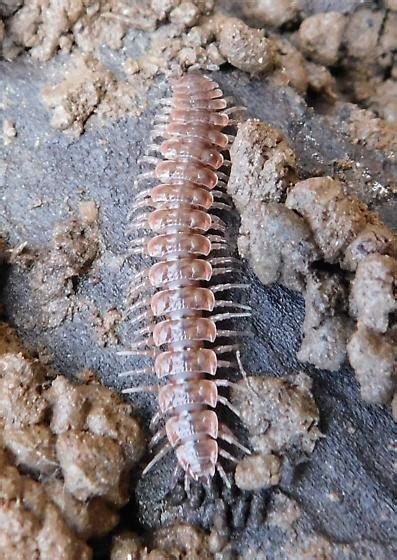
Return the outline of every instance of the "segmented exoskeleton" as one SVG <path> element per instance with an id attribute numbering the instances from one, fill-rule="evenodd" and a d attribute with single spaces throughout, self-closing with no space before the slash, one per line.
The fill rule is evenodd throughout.
<path id="1" fill-rule="evenodd" d="M 141 336 L 129 353 L 154 357 L 154 370 L 159 380 L 158 392 L 159 410 L 153 423 L 163 416 L 168 418 L 163 429 L 153 437 L 152 446 L 166 436 L 169 440 L 146 468 L 145 473 L 169 450 L 174 449 L 179 464 L 188 475 L 196 480 L 207 480 L 214 476 L 216 468 L 224 476 L 218 455 L 234 459 L 220 444 L 221 439 L 246 451 L 227 427 L 219 422 L 216 407 L 220 403 L 235 411 L 227 399 L 218 392 L 218 388 L 234 385 L 228 380 L 217 378 L 219 368 L 234 367 L 233 363 L 221 357 L 237 348 L 227 338 L 243 334 L 236 331 L 219 329 L 218 324 L 227 319 L 249 316 L 249 307 L 226 299 L 218 299 L 219 294 L 243 286 L 236 283 L 220 283 L 219 278 L 233 270 L 234 259 L 224 254 L 227 244 L 225 237 L 226 225 L 220 217 L 212 213 L 213 209 L 230 209 L 227 195 L 222 191 L 229 176 L 220 169 L 231 164 L 225 159 L 232 137 L 221 130 L 233 123 L 228 115 L 239 108 L 226 109 L 227 104 L 218 83 L 194 70 L 172 83 L 173 96 L 163 100 L 164 112 L 154 129 L 152 141 L 162 138 L 160 144 L 150 144 L 148 152 L 159 152 L 159 157 L 147 155 L 141 160 L 155 166 L 153 170 L 140 175 L 138 182 L 156 180 L 161 183 L 140 192 L 132 210 L 133 230 L 148 229 L 150 234 L 134 239 L 132 252 L 155 258 L 159 261 L 141 272 L 136 279 L 131 293 L 138 299 L 129 311 L 135 315 L 133 322 L 146 321 L 146 326 L 136 332 Z M 129 393 L 152 388 L 133 387 L 123 392 Z M 120 374 L 150 373 L 149 369 Z M 152 294 L 142 297 L 144 290 L 154 290 Z"/>

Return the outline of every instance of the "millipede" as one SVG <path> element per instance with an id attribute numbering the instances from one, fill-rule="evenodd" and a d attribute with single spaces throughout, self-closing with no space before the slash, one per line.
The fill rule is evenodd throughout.
<path id="1" fill-rule="evenodd" d="M 230 380 L 218 377 L 219 369 L 234 367 L 234 362 L 224 358 L 239 350 L 233 339 L 244 333 L 217 327 L 225 320 L 250 316 L 250 307 L 227 299 L 220 299 L 219 294 L 246 286 L 237 282 L 221 283 L 216 280 L 233 271 L 236 259 L 229 255 L 225 223 L 215 212 L 233 209 L 225 189 L 230 165 L 229 148 L 234 136 L 223 131 L 236 123 L 229 115 L 243 108 L 229 105 L 218 84 L 212 79 L 195 70 L 171 81 L 172 95 L 159 101 L 163 108 L 157 118 L 146 154 L 139 161 L 154 167 L 138 176 L 137 184 L 156 182 L 160 183 L 138 192 L 130 213 L 134 235 L 131 252 L 154 259 L 154 263 L 137 274 L 131 288 L 131 295 L 136 301 L 129 309 L 134 324 L 145 323 L 136 333 L 137 337 L 126 354 L 152 357 L 154 366 L 119 374 L 123 376 L 156 373 L 158 385 L 123 389 L 126 394 L 142 390 L 158 392 L 159 409 L 152 419 L 152 429 L 164 417 L 166 423 L 152 438 L 150 447 L 157 446 L 164 439 L 165 443 L 144 469 L 144 475 L 169 451 L 174 450 L 178 467 L 193 480 L 207 482 L 218 472 L 225 480 L 226 474 L 219 459 L 236 460 L 223 444 L 235 446 L 248 454 L 248 449 L 240 443 L 229 427 L 218 420 L 217 406 L 226 406 L 238 415 L 238 411 L 218 389 L 235 385 Z M 144 237 L 139 236 L 139 231 L 147 231 Z"/>

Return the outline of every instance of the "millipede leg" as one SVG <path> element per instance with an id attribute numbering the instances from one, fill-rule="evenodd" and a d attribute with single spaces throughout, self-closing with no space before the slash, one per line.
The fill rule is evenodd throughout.
<path id="1" fill-rule="evenodd" d="M 212 206 L 211 204 L 211 209 L 216 209 L 224 211 L 229 211 L 235 213 L 237 213 L 236 209 L 232 205 L 220 202 L 213 202 Z"/>
<path id="2" fill-rule="evenodd" d="M 227 184 L 229 178 L 228 175 L 220 171 L 216 171 L 217 176 L 220 181 L 224 181 L 225 183 L 224 187 L 225 185 L 226 187 L 226 182 Z M 218 184 L 219 186 L 219 183 Z"/>
<path id="3" fill-rule="evenodd" d="M 219 235 L 212 234 L 208 235 L 208 239 L 212 242 L 210 243 L 218 244 L 229 245 L 228 241 L 221 234 Z"/>
<path id="4" fill-rule="evenodd" d="M 247 108 L 244 106 L 233 106 L 228 108 L 223 111 L 225 114 L 229 115 L 234 113 L 243 112 L 247 111 Z"/>
<path id="5" fill-rule="evenodd" d="M 226 225 L 224 221 L 220 218 L 218 216 L 212 215 L 211 216 L 211 229 L 217 231 L 226 232 Z"/>
<path id="6" fill-rule="evenodd" d="M 222 251 L 229 250 L 230 248 L 228 244 L 224 243 L 212 243 L 211 246 L 211 252 L 216 251 Z"/>
<path id="7" fill-rule="evenodd" d="M 231 202 L 232 199 L 231 199 L 230 195 L 219 190 L 213 190 L 212 193 L 214 199 L 223 200 L 229 202 Z M 219 186 L 219 183 L 218 184 Z"/>
<path id="8" fill-rule="evenodd" d="M 252 333 L 251 333 L 247 331 L 227 330 L 218 330 L 217 332 L 217 336 L 220 337 L 228 337 L 226 338 L 233 337 L 252 336 Z"/>
<path id="9" fill-rule="evenodd" d="M 146 152 L 152 152 L 159 153 L 160 151 L 160 144 L 152 143 L 146 147 Z"/>
<path id="10" fill-rule="evenodd" d="M 166 98 L 161 98 L 156 100 L 153 104 L 154 106 L 163 105 L 171 105 L 173 104 L 173 100 L 172 97 L 164 97 Z"/>
<path id="11" fill-rule="evenodd" d="M 123 357 L 128 357 L 137 356 L 155 358 L 159 352 L 156 348 L 155 350 L 126 350 L 117 352 L 117 355 Z"/>
<path id="12" fill-rule="evenodd" d="M 148 310 L 144 312 L 135 317 L 131 320 L 130 319 L 129 324 L 130 326 L 143 321 L 144 322 L 148 322 L 154 318 L 154 316 L 151 310 Z"/>
<path id="13" fill-rule="evenodd" d="M 231 289 L 245 289 L 249 288 L 249 284 L 231 283 L 226 283 L 228 284 L 223 284 L 216 286 L 212 287 L 211 289 L 214 293 Z"/>
<path id="14" fill-rule="evenodd" d="M 130 377 L 147 374 L 147 375 L 151 375 L 155 374 L 155 372 L 152 367 L 147 367 L 149 368 L 144 368 L 133 370 L 124 371 L 117 374 L 119 378 L 126 377 Z"/>
<path id="15" fill-rule="evenodd" d="M 218 360 L 217 363 L 218 368 L 231 368 L 235 367 L 235 364 L 233 362 L 226 360 Z"/>
<path id="16" fill-rule="evenodd" d="M 237 388 L 239 387 L 238 384 L 232 381 L 224 379 L 215 379 L 214 382 L 217 386 L 222 387 L 233 388 Z"/>
<path id="17" fill-rule="evenodd" d="M 218 399 L 219 403 L 220 403 L 228 408 L 239 418 L 241 418 L 240 412 L 231 404 L 229 400 L 224 397 L 220 395 L 218 395 Z"/>
<path id="18" fill-rule="evenodd" d="M 133 289 L 129 292 L 127 300 L 129 301 L 138 295 L 140 295 L 150 288 L 152 288 L 152 287 L 149 280 L 148 279 L 143 282 L 133 287 Z M 139 302 L 138 303 L 142 304 L 143 302 L 148 300 L 144 299 Z M 140 305 L 136 307 L 140 307 L 143 305 Z"/>
<path id="19" fill-rule="evenodd" d="M 230 489 L 232 486 L 232 484 L 230 480 L 225 471 L 220 463 L 217 463 L 216 468 L 221 478 L 227 487 L 228 488 Z"/>
<path id="20" fill-rule="evenodd" d="M 213 268 L 212 272 L 212 276 L 223 275 L 225 274 L 237 272 L 237 269 L 232 267 L 222 267 L 220 268 Z"/>
<path id="21" fill-rule="evenodd" d="M 241 355 L 239 350 L 237 350 L 236 353 L 236 358 L 239 370 L 243 379 L 245 383 L 245 389 L 247 390 L 256 396 L 260 398 L 260 397 L 256 391 L 251 385 L 247 373 L 242 364 L 241 359 Z M 243 387 L 240 385 L 237 386 L 243 391 Z"/>
<path id="22" fill-rule="evenodd" d="M 222 257 L 215 257 L 208 260 L 212 266 L 218 265 L 233 264 L 241 264 L 240 260 L 234 257 L 226 256 Z"/>
<path id="23" fill-rule="evenodd" d="M 151 201 L 150 197 L 145 197 L 134 203 L 131 207 L 127 215 L 127 219 L 130 220 L 133 216 L 134 212 L 138 210 L 145 209 L 154 208 L 153 204 Z"/>
<path id="24" fill-rule="evenodd" d="M 219 455 L 220 455 L 225 458 L 232 462 L 237 463 L 239 462 L 239 460 L 224 449 L 220 448 L 219 451 Z"/>
<path id="25" fill-rule="evenodd" d="M 143 392 L 154 393 L 158 393 L 158 385 L 147 385 L 143 386 L 138 386 L 125 389 L 124 388 L 121 392 L 124 394 L 133 394 Z"/>
<path id="26" fill-rule="evenodd" d="M 230 300 L 216 300 L 215 303 L 215 307 L 233 307 L 238 309 L 242 309 L 250 312 L 252 311 L 252 307 L 251 306 L 238 303 L 234 302 Z"/>
<path id="27" fill-rule="evenodd" d="M 149 188 L 148 189 L 140 190 L 135 196 L 135 202 L 140 200 L 144 198 L 150 198 L 151 190 L 153 189 Z"/>
<path id="28" fill-rule="evenodd" d="M 151 336 L 149 340 L 144 339 L 139 341 L 137 341 L 133 342 L 130 346 L 130 351 L 134 351 L 134 349 L 140 350 L 151 344 L 152 343 L 151 340 L 150 342 Z"/>
<path id="29" fill-rule="evenodd" d="M 167 443 L 153 458 L 148 464 L 145 468 L 142 473 L 143 476 L 147 474 L 157 463 L 159 461 L 168 453 L 173 449 L 171 445 L 172 444 Z"/>
<path id="30" fill-rule="evenodd" d="M 218 436 L 225 441 L 230 444 L 233 445 L 245 453 L 249 455 L 251 454 L 251 451 L 246 447 L 242 444 L 239 441 L 235 435 L 225 424 L 221 423 L 220 426 L 219 433 L 218 431 Z"/>
<path id="31" fill-rule="evenodd" d="M 190 497 L 191 489 L 191 480 L 189 475 L 185 472 L 184 483 L 184 489 L 187 496 Z"/>
<path id="32" fill-rule="evenodd" d="M 215 315 L 212 316 L 211 319 L 214 322 L 222 321 L 224 320 L 240 318 L 251 317 L 251 313 L 249 312 L 240 312 L 242 313 L 236 312 L 225 312 L 227 313 L 222 313 Z"/>
<path id="33" fill-rule="evenodd" d="M 214 348 L 213 349 L 216 354 L 233 353 L 239 351 L 239 345 L 235 344 L 230 344 L 232 345 L 224 345 L 218 346 Z"/>
<path id="34" fill-rule="evenodd" d="M 138 301 L 129 308 L 126 313 L 128 317 L 131 313 L 138 311 L 137 310 L 139 309 L 146 306 L 150 306 L 151 298 L 147 297 Z M 133 294 L 131 295 L 135 295 L 136 290 L 134 288 Z M 128 298 L 132 297 L 129 293 Z"/>
<path id="35" fill-rule="evenodd" d="M 160 440 L 166 436 L 166 429 L 167 428 L 163 427 L 152 437 L 148 445 L 148 447 L 150 450 L 158 444 Z"/>
<path id="36" fill-rule="evenodd" d="M 152 171 L 145 172 L 138 174 L 135 181 L 137 185 L 138 183 L 142 181 L 146 181 L 149 179 L 154 179 L 155 177 L 155 175 L 154 170 L 150 170 Z"/>
<path id="37" fill-rule="evenodd" d="M 141 229 L 147 229 L 148 227 L 148 223 L 147 221 L 150 213 L 146 212 L 142 214 L 141 214 L 134 218 L 131 224 L 126 229 L 127 233 L 131 233 Z"/>
<path id="38" fill-rule="evenodd" d="M 137 160 L 138 165 L 139 164 L 151 164 L 156 165 L 161 161 L 163 161 L 161 159 L 153 156 L 145 155 L 141 157 Z"/>
<path id="39" fill-rule="evenodd" d="M 140 336 L 144 336 L 152 334 L 153 326 L 154 325 L 148 325 L 144 327 L 135 331 L 132 333 L 134 337 Z"/>

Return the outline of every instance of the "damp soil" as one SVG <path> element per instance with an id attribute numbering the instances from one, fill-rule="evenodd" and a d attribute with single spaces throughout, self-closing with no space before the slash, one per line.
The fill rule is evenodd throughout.
<path id="1" fill-rule="evenodd" d="M 0 160 L 2 283 L 2 318 L 19 334 L 17 352 L 25 351 L 42 365 L 70 378 L 87 369 L 95 371 L 104 384 L 119 391 L 129 385 L 118 373 L 147 365 L 118 355 L 134 336 L 126 318 L 128 286 L 143 262 L 128 256 L 128 211 L 138 190 L 133 181 L 141 169 L 137 162 L 145 149 L 156 112 L 155 101 L 167 93 L 167 76 L 198 62 L 252 116 L 279 130 L 275 141 L 294 170 L 293 181 L 328 175 L 343 181 L 347 192 L 369 206 L 391 230 L 397 231 L 395 141 L 392 101 L 388 121 L 377 106 L 387 107 L 379 99 L 382 83 L 392 80 L 393 61 L 384 62 L 378 49 L 375 60 L 361 59 L 343 32 L 362 21 L 362 14 L 351 20 L 363 2 L 338 2 L 322 2 L 285 2 L 285 11 L 272 13 L 270 22 L 262 20 L 260 2 L 249 2 L 249 12 L 242 13 L 240 3 L 222 1 L 221 6 L 234 20 L 226 20 L 230 34 L 221 29 L 219 17 L 195 25 L 212 14 L 212 2 L 151 2 L 149 11 L 100 16 L 97 12 L 112 13 L 111 3 L 88 3 L 65 19 L 56 17 L 56 3 L 48 2 L 47 19 L 38 13 L 28 25 L 28 9 L 21 15 L 21 2 L 0 2 L 4 25 L 0 25 L 5 60 L 0 60 L 0 100 L 1 116 Z M 253 305 L 253 320 L 241 325 L 250 332 L 241 350 L 245 369 L 256 376 L 258 387 L 284 388 L 293 404 L 275 421 L 284 442 L 289 434 L 316 433 L 303 450 L 300 436 L 288 446 L 259 448 L 261 488 L 250 490 L 244 482 L 228 491 L 218 480 L 210 490 L 193 487 L 189 498 L 180 484 L 171 492 L 175 459 L 167 457 L 156 470 L 142 478 L 140 466 L 133 471 L 129 504 L 117 514 L 122 518 L 116 531 L 134 531 L 115 540 L 114 558 L 125 560 L 136 551 L 136 558 L 194 558 L 236 558 L 359 558 L 393 558 L 397 517 L 393 502 L 392 448 L 394 431 L 390 408 L 364 402 L 353 370 L 344 363 L 333 373 L 298 360 L 306 304 L 300 292 L 301 277 L 294 276 L 288 288 L 280 284 L 281 274 L 274 273 L 274 283 L 265 287 L 247 261 L 243 261 L 239 278 L 250 285 L 245 301 Z M 321 24 L 337 25 L 339 44 L 323 45 L 322 60 L 314 58 L 307 37 L 310 22 L 297 37 L 300 22 L 317 12 L 339 12 Z M 130 398 L 135 415 L 146 428 L 156 409 L 155 397 L 136 395 Z M 356 342 L 358 368 L 374 358 L 365 353 L 378 335 L 363 324 Z M 350 70 L 340 63 L 346 48 L 354 53 L 355 91 L 343 89 L 343 76 Z M 90 542 L 95 558 L 110 559 L 110 537 Z M 384 3 L 378 36 L 385 32 L 387 21 L 394 13 L 391 1 Z M 358 97 L 364 71 L 372 75 L 369 95 Z M 230 238 L 238 242 L 239 217 L 230 218 Z M 8 328 L 0 330 L 0 341 L 7 351 L 12 341 Z M 297 379 L 305 379 L 303 403 L 294 392 Z M 246 425 L 239 434 L 247 443 L 252 435 Z M 239 481 L 251 463 L 239 465 Z M 257 48 L 265 53 L 262 61 L 255 65 Z M 244 49 L 250 49 L 249 66 L 244 65 Z M 283 177 L 286 191 L 291 177 L 289 170 Z M 322 274 L 328 278 L 334 271 L 332 263 Z M 377 22 L 379 9 L 368 2 Z M 270 199 L 274 208 L 285 196 Z M 153 533 L 173 524 L 168 533 Z M 195 527 L 178 527 L 184 521 Z M 266 28 L 265 36 L 255 28 Z M 300 252 L 293 258 L 303 262 Z"/>

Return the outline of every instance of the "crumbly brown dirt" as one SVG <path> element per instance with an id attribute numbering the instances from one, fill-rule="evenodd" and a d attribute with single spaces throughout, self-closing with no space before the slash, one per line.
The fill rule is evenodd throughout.
<path id="1" fill-rule="evenodd" d="M 353 331 L 354 323 L 349 317 L 348 292 L 348 282 L 338 275 L 317 271 L 311 273 L 307 279 L 305 295 L 305 317 L 303 327 L 303 341 L 297 356 L 303 362 L 307 361 L 319 367 L 332 371 L 338 370 L 346 358 L 346 345 Z"/>
<path id="2" fill-rule="evenodd" d="M 75 303 L 76 283 L 77 279 L 88 272 L 99 255 L 100 246 L 97 222 L 91 220 L 92 215 L 84 215 L 84 207 L 82 216 L 77 216 L 58 224 L 54 229 L 52 244 L 49 250 L 41 251 L 28 247 L 26 243 L 18 250 L 11 254 L 11 262 L 28 269 L 30 282 L 40 297 L 41 307 L 41 316 L 34 319 L 51 327 L 55 327 L 72 316 L 76 309 Z"/>
<path id="3" fill-rule="evenodd" d="M 55 558 L 62 560 L 91 560 L 93 551 L 69 527 L 63 517 L 61 512 L 53 503 L 46 493 L 43 485 L 20 473 L 10 460 L 4 450 L 0 448 L 0 463 L 1 467 L 0 480 L 0 521 L 2 528 L 0 536 L 0 553 L 3 558 L 12 558 L 23 560 L 30 558 L 37 560 L 48 560 Z"/>
<path id="4" fill-rule="evenodd" d="M 282 204 L 252 202 L 242 209 L 240 232 L 238 240 L 238 247 L 240 255 L 247 260 L 260 280 L 267 286 L 277 281 L 289 288 L 303 292 L 311 264 L 319 258 L 319 252 L 309 227 L 302 218 Z M 255 195 L 260 197 L 260 192 Z"/>
<path id="5" fill-rule="evenodd" d="M 262 31 L 251 28 L 237 18 L 230 18 L 221 23 L 219 35 L 219 49 L 221 53 L 229 63 L 238 68 L 251 74 L 263 74 L 269 72 L 272 68 L 274 64 L 274 50 L 271 42 L 264 36 Z"/>
<path id="6" fill-rule="evenodd" d="M 269 453 L 263 453 L 261 454 L 254 454 L 247 456 L 238 463 L 235 472 L 235 480 L 237 487 L 243 490 L 255 491 L 277 485 L 280 481 L 281 475 L 281 461 L 276 455 Z"/>
<path id="7" fill-rule="evenodd" d="M 225 13 L 213 0 L 132 2 L 127 5 L 122 1 L 84 2 L 75 3 L 65 0 L 61 2 L 26 0 L 1 9 L 5 21 L 2 42 L 3 57 L 12 60 L 26 48 L 35 60 L 48 61 L 60 52 L 73 53 L 65 72 L 59 76 L 57 85 L 44 88 L 44 101 L 53 111 L 52 124 L 74 136 L 81 134 L 90 116 L 95 114 L 104 122 L 107 117 L 116 118 L 125 113 L 138 114 L 146 107 L 147 91 L 158 74 L 178 74 L 192 66 L 213 70 L 226 62 L 250 74 L 265 75 L 274 72 L 274 79 L 279 83 L 288 83 L 304 94 L 308 90 L 327 95 L 329 99 L 348 96 L 372 109 L 389 122 L 395 124 L 396 118 L 395 33 L 396 14 L 388 6 L 375 10 L 365 6 L 338 11 L 315 9 L 304 2 L 289 0 L 275 3 L 268 0 L 255 0 L 243 3 L 242 10 L 252 26 Z M 124 75 L 113 72 L 100 51 L 104 44 L 116 51 L 124 48 L 130 30 L 146 33 L 148 40 L 142 55 L 124 61 Z M 342 69 L 334 78 L 326 67 Z M 288 30 L 300 24 L 296 34 Z"/>
<path id="8" fill-rule="evenodd" d="M 324 261 L 330 263 L 338 263 L 343 268 L 354 271 L 360 261 L 373 252 L 396 255 L 396 239 L 394 234 L 382 224 L 377 215 L 369 211 L 368 207 L 357 198 L 345 194 L 340 183 L 329 177 L 317 177 L 297 182 L 287 197 L 286 205 L 304 217 L 309 224 Z"/>
<path id="9" fill-rule="evenodd" d="M 395 152 L 397 149 L 397 138 L 395 126 L 376 116 L 373 111 L 366 109 L 362 109 L 353 104 L 337 102 L 332 113 L 337 117 L 341 124 L 342 131 L 351 139 L 353 143 L 362 145 L 377 150 L 385 151 L 388 157 L 392 162 L 395 158 Z"/>
<path id="10" fill-rule="evenodd" d="M 356 373 L 357 378 L 360 384 L 361 395 L 366 401 L 380 404 L 385 403 L 390 403 L 396 389 L 397 377 L 397 330 L 395 326 L 385 334 L 382 334 L 364 326 L 359 324 L 357 331 L 354 333 L 347 347 L 350 362 Z"/>
<path id="11" fill-rule="evenodd" d="M 336 64 L 339 59 L 342 41 L 346 24 L 346 18 L 343 14 L 336 12 L 328 12 L 326 13 L 316 14 L 305 19 L 300 26 L 298 33 L 298 39 L 300 48 L 305 55 L 313 61 L 326 66 L 332 66 Z"/>
<path id="12" fill-rule="evenodd" d="M 134 90 L 127 83 L 118 81 L 113 73 L 100 62 L 90 53 L 83 53 L 74 55 L 71 61 L 67 77 L 57 84 L 45 87 L 42 93 L 43 99 L 48 108 L 53 110 L 50 123 L 53 127 L 66 131 L 72 136 L 80 136 L 89 117 L 94 113 L 101 118 L 107 118 L 109 112 L 113 118 L 129 112 L 133 114 Z"/>
<path id="13" fill-rule="evenodd" d="M 295 179 L 295 170 L 296 158 L 294 152 L 289 146 L 284 136 L 275 128 L 257 119 L 249 119 L 239 125 L 237 137 L 232 146 L 230 152 L 231 159 L 233 163 L 228 184 L 228 192 L 232 195 L 237 208 L 241 214 L 243 209 L 257 202 L 280 202 L 285 200 L 288 191 Z"/>
<path id="14" fill-rule="evenodd" d="M 350 304 L 350 308 L 353 316 L 356 317 L 359 323 L 371 329 L 381 333 L 385 333 L 390 325 L 390 317 L 397 312 L 397 261 L 393 258 L 375 253 L 360 262 L 352 286 Z"/>
<path id="15" fill-rule="evenodd" d="M 321 434 L 317 426 L 319 415 L 317 407 L 310 392 L 311 386 L 311 380 L 306 374 L 300 374 L 281 379 L 265 375 L 248 377 L 247 381 L 243 380 L 238 383 L 238 387 L 232 390 L 232 401 L 239 411 L 243 422 L 248 429 L 251 445 L 255 452 L 266 454 L 272 453 L 282 456 L 294 452 L 297 458 L 312 453 L 316 442 Z"/>
<path id="16" fill-rule="evenodd" d="M 397 252 L 397 238 L 366 205 L 353 195 L 347 195 L 342 184 L 331 177 L 315 177 L 294 183 L 294 155 L 279 133 L 264 123 L 249 120 L 240 125 L 231 152 L 234 163 L 228 189 L 241 215 L 241 222 L 238 246 L 240 255 L 247 260 L 260 280 L 266 285 L 276 282 L 304 294 L 306 311 L 303 327 L 303 340 L 297 356 L 300 360 L 309 362 L 317 367 L 334 371 L 339 369 L 347 357 L 346 347 L 355 329 L 355 321 L 384 333 L 389 325 L 389 315 L 394 317 L 396 306 L 395 272 Z M 366 385 L 363 362 L 355 358 L 353 363 L 360 364 L 358 378 Z M 326 264 L 336 265 L 335 269 L 325 273 L 321 268 Z M 379 371 L 378 380 L 380 387 L 384 386 L 384 374 Z M 388 403 L 391 391 L 379 391 Z M 362 395 L 370 394 L 363 387 Z"/>
<path id="17" fill-rule="evenodd" d="M 346 196 L 343 192 L 341 185 L 330 177 L 315 177 L 298 182 L 289 194 L 286 203 L 287 207 L 299 213 L 309 224 L 315 240 L 321 252 L 323 258 L 326 262 L 333 263 L 340 261 L 348 246 L 364 228 L 368 220 L 366 207 L 358 199 Z"/>
<path id="18" fill-rule="evenodd" d="M 141 457 L 144 449 L 144 438 L 140 426 L 131 413 L 131 407 L 125 403 L 112 391 L 99 384 L 91 374 L 89 383 L 76 383 L 59 376 L 52 380 L 46 379 L 42 365 L 38 367 L 19 353 L 4 353 L 0 358 L 0 458 L 6 467 L 2 466 L 0 477 L 0 515 L 4 516 L 0 549 L 2 557 L 26 558 L 29 550 L 33 559 L 62 558 L 66 560 L 91 558 L 91 551 L 77 535 L 84 539 L 101 537 L 111 531 L 119 521 L 117 509 L 128 501 L 127 483 L 129 473 Z"/>
<path id="19" fill-rule="evenodd" d="M 243 13 L 247 18 L 252 18 L 256 21 L 267 26 L 278 28 L 286 24 L 293 22 L 298 19 L 300 12 L 299 0 L 279 0 L 277 3 L 272 0 L 248 0 L 242 4 Z"/>
<path id="20" fill-rule="evenodd" d="M 222 550 L 223 546 L 219 547 L 220 540 L 214 538 L 214 535 L 208 535 L 196 527 L 182 523 L 169 526 L 159 530 L 151 537 L 149 543 L 144 543 L 136 534 L 129 532 L 124 532 L 114 538 L 111 555 L 111 560 L 185 560 L 225 560 L 236 557 L 229 552 Z"/>
<path id="21" fill-rule="evenodd" d="M 395 271 L 397 251 L 397 239 L 394 233 L 381 222 L 380 218 L 355 196 L 346 194 L 346 187 L 332 177 L 315 177 L 296 182 L 295 157 L 282 135 L 272 127 L 258 121 L 250 119 L 240 125 L 231 152 L 233 162 L 228 189 L 241 216 L 240 234 L 238 240 L 239 254 L 247 260 L 262 283 L 268 285 L 278 282 L 289 288 L 304 293 L 306 311 L 303 327 L 303 340 L 297 356 L 300 360 L 331 371 L 338 370 L 346 360 L 347 354 L 346 346 L 355 330 L 355 320 L 384 332 L 389 326 L 388 318 L 396 309 Z M 334 266 L 328 273 L 321 269 L 330 264 Z M 363 366 L 361 362 L 359 378 L 364 379 Z M 379 383 L 383 384 L 381 373 Z"/>

